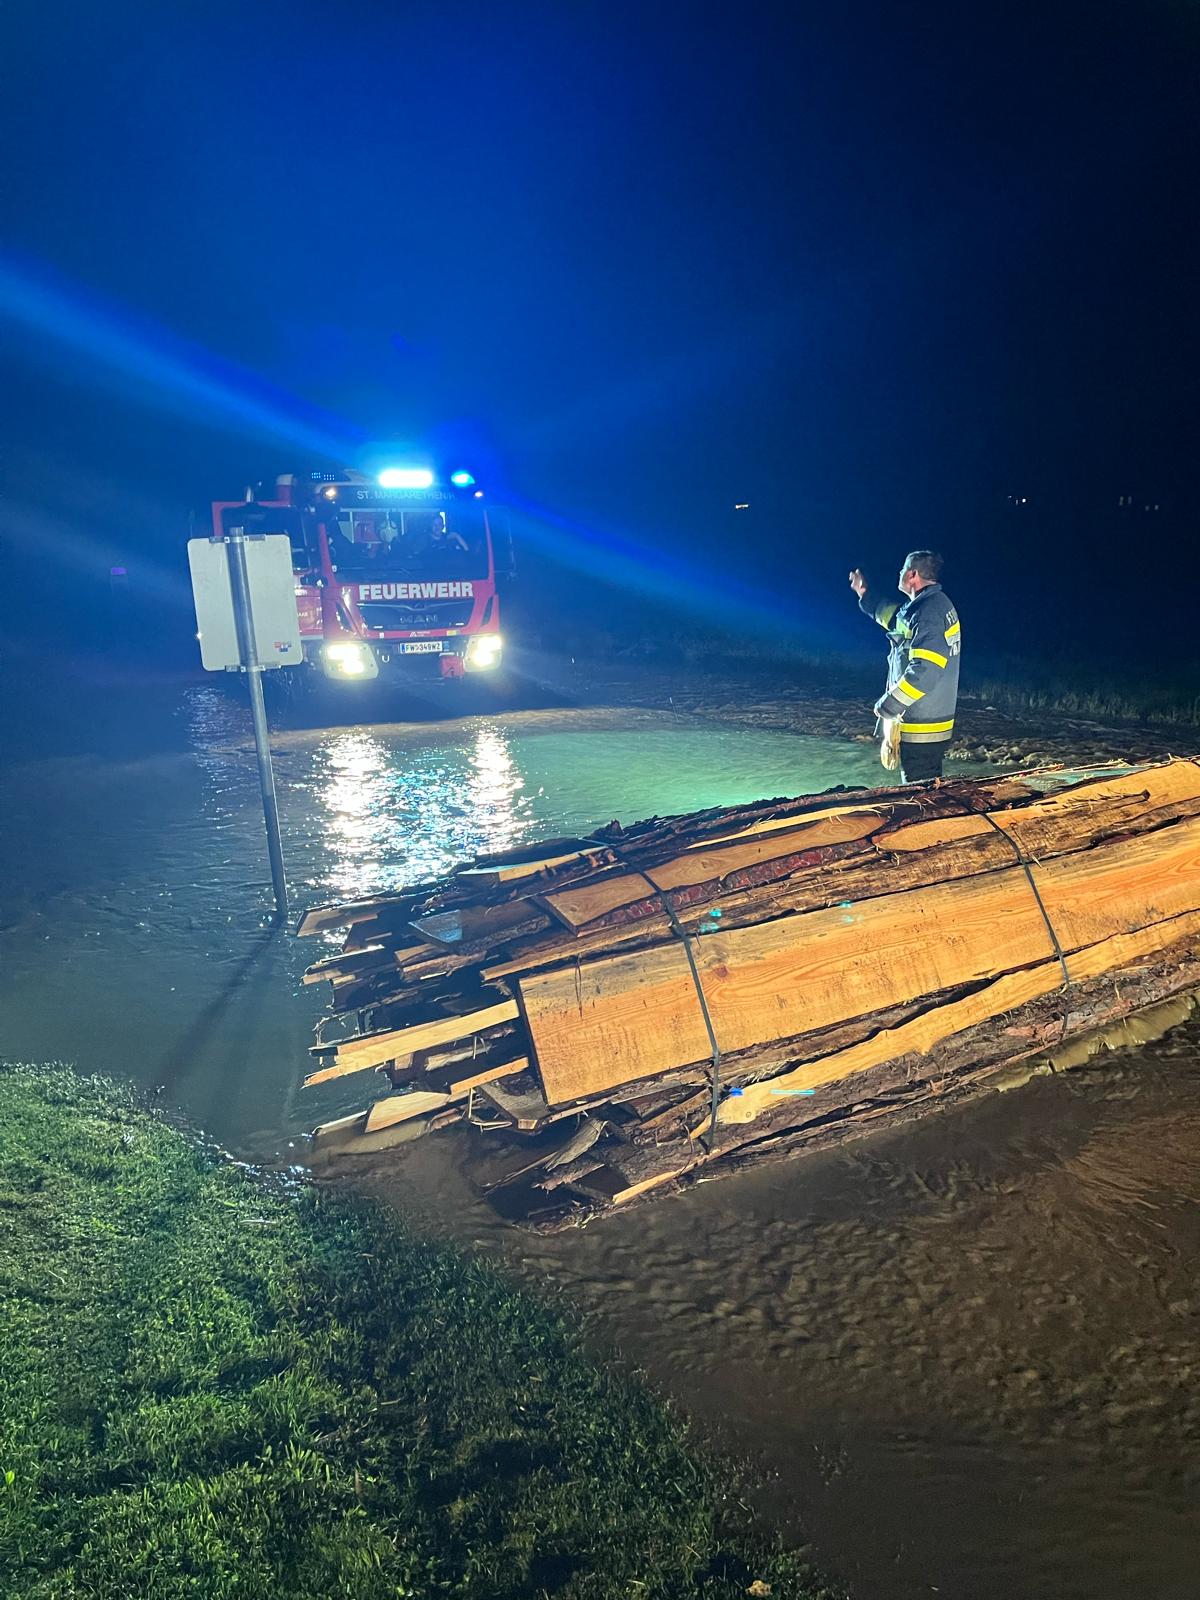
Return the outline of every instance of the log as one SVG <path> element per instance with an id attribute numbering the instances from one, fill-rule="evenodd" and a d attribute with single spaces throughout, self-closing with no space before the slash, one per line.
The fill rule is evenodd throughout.
<path id="1" fill-rule="evenodd" d="M 1051 940 L 1022 868 L 1015 868 L 836 909 L 792 916 L 696 941 L 695 958 L 721 1048 L 735 1050 L 792 1036 L 898 1002 L 977 982 L 1044 959 Z M 603 957 L 573 970 L 519 979 L 521 1004 L 544 1093 L 551 1104 L 595 1096 L 620 1084 L 705 1060 L 711 1048 L 684 951 L 677 942 L 634 956 Z M 1056 859 L 1037 868 L 1038 885 L 1061 944 L 1067 950 L 1192 909 L 1200 900 L 1200 823 L 1192 821 L 1129 843 Z"/>
<path id="2" fill-rule="evenodd" d="M 830 906 L 843 899 L 868 899 L 914 886 L 1007 867 L 1016 858 L 1011 844 L 979 814 L 942 819 L 935 833 L 924 833 L 924 850 L 911 849 L 907 822 L 890 823 L 860 845 L 830 846 L 813 852 L 817 859 L 798 854 L 747 868 L 720 881 L 668 892 L 668 898 L 684 926 L 694 930 L 703 923 L 704 907 L 719 898 L 724 927 L 758 921 L 788 909 L 807 910 Z M 1178 761 L 1170 767 L 1139 770 L 1135 779 L 1097 780 L 1095 795 L 1075 803 L 1071 795 L 1054 798 L 1019 827 L 1019 847 L 1033 859 L 1082 848 L 1126 831 L 1148 831 L 1179 815 L 1200 815 L 1200 767 Z M 663 911 L 661 895 L 646 882 L 646 898 L 630 902 L 625 885 L 613 880 L 612 897 L 623 903 L 579 929 L 573 945 L 556 935 L 524 945 L 520 955 L 482 968 L 488 982 L 567 964 L 597 951 L 654 944 L 671 935 L 671 924 Z M 1022 813 L 992 812 L 1004 832 L 1017 832 L 1004 821 Z"/>
<path id="3" fill-rule="evenodd" d="M 880 827 L 886 818 L 878 811 L 863 810 L 834 814 L 818 822 L 781 818 L 777 830 L 747 839 L 742 835 L 716 846 L 694 845 L 684 855 L 639 872 L 544 894 L 540 900 L 570 927 L 578 929 L 625 904 L 646 899 L 648 893 L 721 879 L 736 870 L 822 846 L 844 843 L 866 838 Z"/>
<path id="4" fill-rule="evenodd" d="M 1000 1016 L 1064 986 L 1057 958 L 1022 971 L 1011 973 L 960 1000 L 932 1008 L 918 1017 L 848 1049 L 759 1082 L 720 1102 L 717 1125 L 724 1127 L 749 1123 L 771 1108 L 772 1101 L 787 1092 L 835 1082 L 914 1051 L 927 1055 L 935 1045 L 989 1018 Z M 1140 958 L 1166 950 L 1182 940 L 1200 936 L 1200 913 L 1187 913 L 1133 932 L 1114 935 L 1096 944 L 1073 951 L 1069 964 L 1073 980 L 1077 981 L 1119 969 Z M 707 1130 L 707 1120 L 693 1129 L 693 1135 Z"/>
<path id="5" fill-rule="evenodd" d="M 658 889 L 710 885 L 708 895 L 669 894 L 676 912 L 721 896 L 724 916 L 734 914 L 739 907 L 725 903 L 730 890 L 753 890 L 782 876 L 789 880 L 788 903 L 801 909 L 805 883 L 815 886 L 807 901 L 829 903 L 835 864 L 858 874 L 852 885 L 856 898 L 894 891 L 905 883 L 932 882 L 1008 864 L 1014 857 L 1013 849 L 981 813 L 920 821 L 881 819 L 879 827 L 861 835 L 869 842 L 860 850 L 837 851 L 833 840 L 818 848 L 815 860 L 795 852 L 762 859 L 777 864 L 779 871 L 747 871 L 758 863 L 744 862 L 732 884 L 729 871 L 719 877 L 681 874 L 678 884 L 666 883 L 676 864 L 670 863 L 659 871 L 604 883 L 604 894 L 589 904 L 582 889 L 574 890 L 563 919 L 583 935 L 628 922 L 653 920 L 660 931 L 666 926 Z M 1053 799 L 1020 811 L 988 813 L 1004 834 L 1009 834 L 1026 854 L 1034 858 L 1073 849 L 1118 830 L 1122 822 L 1145 828 L 1163 808 L 1200 802 L 1200 769 L 1187 762 L 1157 774 L 1102 782 L 1085 799 Z M 890 877 L 879 852 L 912 856 L 910 863 L 893 863 Z M 498 977 L 520 970 L 519 961 L 494 969 Z M 588 923 L 579 919 L 589 908 L 594 914 Z M 555 895 L 544 898 L 558 912 Z"/>

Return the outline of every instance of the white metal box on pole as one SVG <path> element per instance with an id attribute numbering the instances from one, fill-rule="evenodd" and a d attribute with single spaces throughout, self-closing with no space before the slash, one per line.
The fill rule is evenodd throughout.
<path id="1" fill-rule="evenodd" d="M 257 659 L 264 669 L 303 664 L 290 541 L 285 534 L 271 534 L 245 537 L 244 545 Z M 189 539 L 188 552 L 203 667 L 209 671 L 238 671 L 243 665 L 238 636 L 227 543 L 210 539 Z"/>

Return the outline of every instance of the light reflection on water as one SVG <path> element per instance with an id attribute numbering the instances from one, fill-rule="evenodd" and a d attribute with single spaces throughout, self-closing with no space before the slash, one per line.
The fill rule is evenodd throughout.
<path id="1" fill-rule="evenodd" d="M 330 823 L 325 835 L 329 857 L 322 883 L 331 896 L 354 897 L 397 890 L 403 885 L 436 877 L 458 861 L 486 851 L 502 850 L 528 836 L 534 821 L 533 810 L 521 795 L 525 783 L 506 733 L 486 725 L 468 736 L 460 750 L 436 750 L 405 760 L 394 745 L 372 729 L 342 729 L 322 744 L 315 764 L 314 789 Z"/>

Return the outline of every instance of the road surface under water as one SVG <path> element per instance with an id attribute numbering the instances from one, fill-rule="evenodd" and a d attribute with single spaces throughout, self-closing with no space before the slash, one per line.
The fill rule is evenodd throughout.
<path id="1" fill-rule="evenodd" d="M 462 1134 L 422 1140 L 362 1173 L 394 1201 L 571 1299 L 605 1346 L 617 1345 L 718 1436 L 760 1463 L 764 1504 L 789 1534 L 813 1536 L 820 1558 L 866 1600 L 952 1595 L 958 1600 L 1179 1600 L 1192 1595 L 1200 1541 L 1197 1264 L 1200 1260 L 1200 1031 L 1190 1024 L 1158 1044 L 808 1160 L 753 1171 L 554 1239 L 513 1234 L 480 1205 L 462 1177 Z M 296 1094 L 322 995 L 298 980 L 323 945 L 273 932 L 256 776 L 244 711 L 220 689 L 189 687 L 136 704 L 121 693 L 80 709 L 70 738 L 26 739 L 0 783 L 0 1055 L 64 1060 L 152 1085 L 240 1155 L 299 1160 L 302 1129 L 364 1102 L 356 1081 Z M 878 779 L 873 748 L 625 710 L 512 714 L 437 726 L 378 726 L 285 732 L 276 743 L 284 844 L 297 905 L 383 890 L 442 871 L 465 856 L 603 822 Z"/>

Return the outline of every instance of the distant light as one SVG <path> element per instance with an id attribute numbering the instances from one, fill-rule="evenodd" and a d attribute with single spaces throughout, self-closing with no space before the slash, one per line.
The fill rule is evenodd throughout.
<path id="1" fill-rule="evenodd" d="M 431 487 L 434 481 L 433 473 L 429 469 L 391 468 L 379 473 L 378 482 L 381 487 L 396 489 L 423 489 Z"/>
<path id="2" fill-rule="evenodd" d="M 459 470 L 451 474 L 450 481 L 454 486 L 463 488 L 472 486 L 475 482 L 473 475 L 464 470 Z"/>
<path id="3" fill-rule="evenodd" d="M 474 498 L 479 499 L 484 498 L 484 491 L 477 489 L 474 494 Z"/>
<path id="4" fill-rule="evenodd" d="M 734 507 L 735 511 L 748 510 L 751 506 L 746 501 L 741 503 L 736 503 Z"/>
<path id="5" fill-rule="evenodd" d="M 338 491 L 336 487 L 328 487 L 322 493 L 327 500 L 332 501 L 336 500 L 338 496 Z"/>

